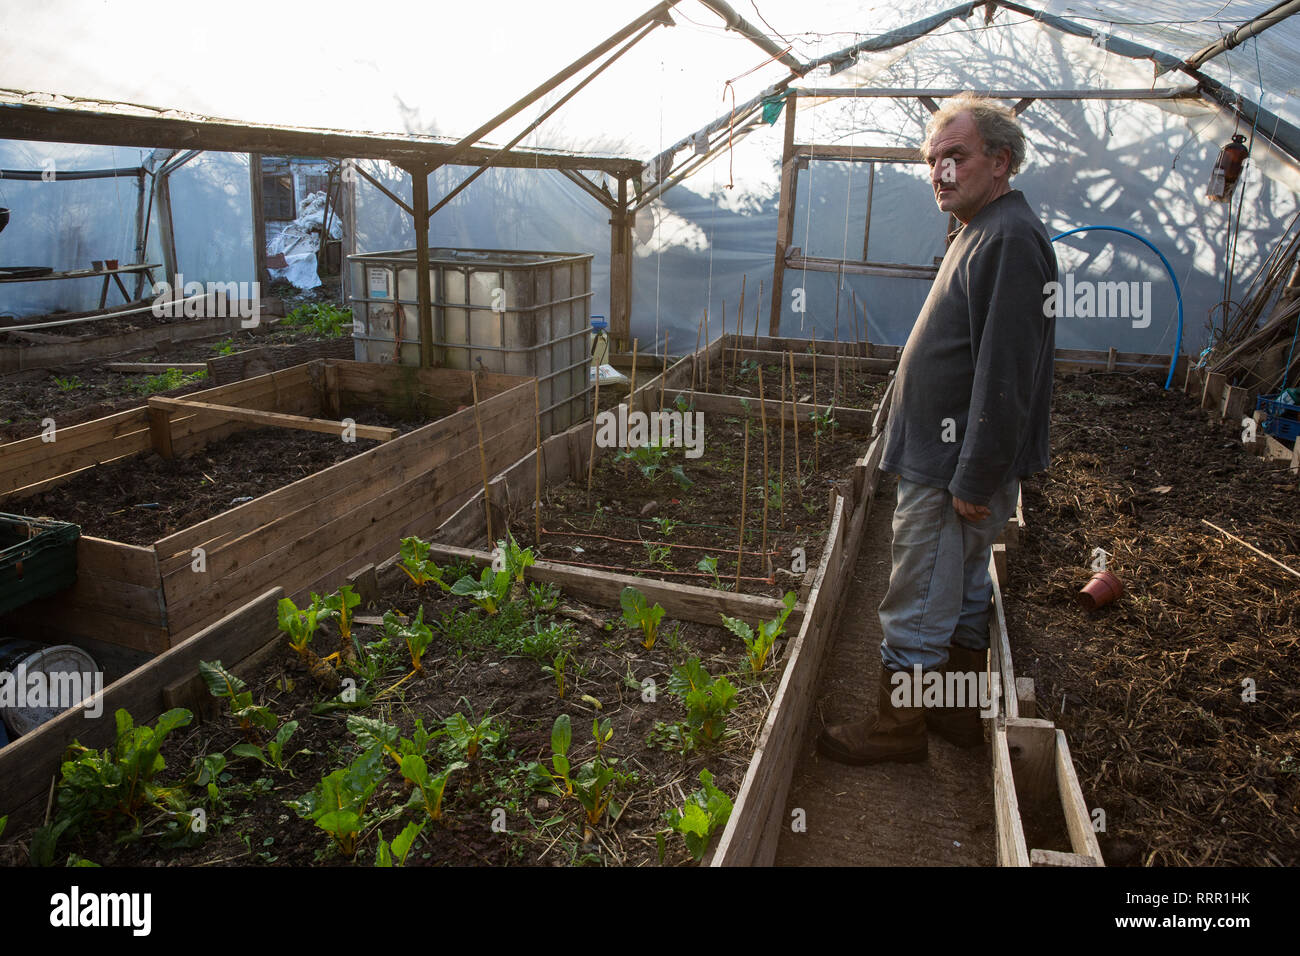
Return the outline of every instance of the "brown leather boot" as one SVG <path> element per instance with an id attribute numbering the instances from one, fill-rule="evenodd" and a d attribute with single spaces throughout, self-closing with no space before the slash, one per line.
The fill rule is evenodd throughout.
<path id="1" fill-rule="evenodd" d="M 855 722 L 825 727 L 817 741 L 818 752 L 837 762 L 853 765 L 865 765 L 880 762 L 919 762 L 927 757 L 926 723 L 921 707 L 894 707 L 891 700 L 893 686 L 890 681 L 890 672 L 886 670 L 882 674 L 878 690 L 876 714 Z"/>
<path id="2" fill-rule="evenodd" d="M 978 702 L 974 706 L 931 708 L 925 708 L 925 721 L 927 728 L 960 748 L 970 748 L 984 743 L 984 730 Z M 951 672 L 975 673 L 978 689 L 978 675 L 985 673 L 987 650 L 977 651 L 953 644 L 949 649 L 949 659 L 942 672 L 945 676 L 945 688 L 948 683 L 946 675 Z"/>

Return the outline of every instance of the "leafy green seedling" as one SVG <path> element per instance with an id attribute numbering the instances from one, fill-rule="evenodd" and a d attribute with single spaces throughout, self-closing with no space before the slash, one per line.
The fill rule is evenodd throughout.
<path id="1" fill-rule="evenodd" d="M 240 728 L 247 735 L 254 735 L 257 727 L 268 731 L 275 728 L 279 722 L 278 718 L 268 707 L 253 704 L 252 694 L 244 681 L 223 667 L 220 661 L 209 662 L 200 661 L 199 670 L 212 697 L 228 700 L 231 713 L 239 722 Z"/>
<path id="2" fill-rule="evenodd" d="M 661 566 L 670 570 L 674 567 L 671 561 L 672 546 L 649 541 L 642 541 L 643 546 L 646 550 L 648 563 L 653 566 Z"/>
<path id="3" fill-rule="evenodd" d="M 358 606 L 361 602 L 361 596 L 355 593 L 350 585 L 344 585 L 337 591 L 324 597 L 322 601 L 324 612 L 318 615 L 318 619 L 333 618 L 338 624 L 341 638 L 345 643 L 350 642 L 352 633 L 352 609 Z"/>
<path id="4" fill-rule="evenodd" d="M 597 825 L 607 809 L 611 807 L 613 797 L 619 789 L 636 780 L 636 774 L 619 771 L 612 761 L 608 764 L 598 758 L 583 765 L 572 781 L 574 795 L 585 810 L 587 823 L 593 826 Z"/>
<path id="5" fill-rule="evenodd" d="M 690 658 L 681 665 L 674 667 L 667 684 L 668 692 L 679 697 L 687 709 L 687 723 L 698 742 L 718 742 L 726 733 L 726 716 L 736 704 L 737 689 L 724 677 L 713 678 L 705 670 L 698 658 Z"/>
<path id="6" fill-rule="evenodd" d="M 562 712 L 554 721 L 551 738 L 552 753 L 551 765 L 554 772 L 549 771 L 539 762 L 534 762 L 527 767 L 529 783 L 536 789 L 541 789 L 562 796 L 574 794 L 573 783 L 570 777 L 571 765 L 567 755 L 572 741 L 572 733 L 571 720 L 568 714 Z"/>
<path id="7" fill-rule="evenodd" d="M 404 866 L 415 840 L 422 831 L 426 821 L 412 821 L 395 837 L 390 845 L 380 834 L 375 863 L 375 867 L 385 867 Z"/>
<path id="8" fill-rule="evenodd" d="M 401 539 L 400 546 L 401 568 L 416 586 L 421 586 L 434 581 L 444 593 L 451 590 L 443 579 L 443 571 L 436 562 L 427 559 L 432 544 L 415 536 Z"/>
<path id="9" fill-rule="evenodd" d="M 308 818 L 332 837 L 341 853 L 349 859 L 356 854 L 357 840 L 368 803 L 384 776 L 383 751 L 380 747 L 373 747 L 356 758 L 352 763 L 325 776 L 309 794 L 289 804 L 303 817 Z"/>
<path id="10" fill-rule="evenodd" d="M 299 727 L 299 721 L 288 721 L 280 727 L 273 739 L 267 743 L 265 749 L 255 744 L 243 743 L 234 746 L 231 751 L 240 756 L 257 760 L 263 764 L 281 771 L 288 771 L 288 765 L 295 756 L 311 753 L 307 750 L 300 750 L 286 756 L 286 747 L 290 739 Z"/>
<path id="11" fill-rule="evenodd" d="M 737 618 L 720 615 L 726 628 L 741 638 L 745 645 L 748 659 L 753 673 L 758 674 L 763 670 L 768 656 L 777 638 L 782 634 L 785 623 L 793 609 L 797 599 L 794 592 L 787 592 L 783 599 L 784 610 L 776 619 L 759 622 L 757 634 L 748 624 Z"/>
<path id="12" fill-rule="evenodd" d="M 399 639 L 405 643 L 408 649 L 414 673 L 422 673 L 422 656 L 432 640 L 432 631 L 423 621 L 423 605 L 418 610 L 416 618 L 408 623 L 403 623 L 397 613 L 391 610 L 385 612 L 382 620 L 386 635 L 393 639 Z"/>
<path id="13" fill-rule="evenodd" d="M 477 581 L 472 575 L 466 575 L 457 580 L 450 590 L 454 594 L 471 598 L 483 611 L 490 615 L 496 615 L 500 605 L 508 596 L 512 580 L 509 571 L 495 571 L 489 566 L 483 568 Z"/>
<path id="14" fill-rule="evenodd" d="M 593 719 L 592 733 L 596 744 L 597 756 L 601 755 L 604 745 L 609 742 L 613 735 L 612 718 L 599 719 L 598 717 Z"/>
<path id="15" fill-rule="evenodd" d="M 620 601 L 623 611 L 623 619 L 628 627 L 641 629 L 643 635 L 642 646 L 651 650 L 657 637 L 659 624 L 666 610 L 657 603 L 651 607 L 643 594 L 634 587 L 628 586 L 621 592 Z"/>
<path id="16" fill-rule="evenodd" d="M 305 608 L 299 609 L 290 598 L 281 598 L 277 607 L 279 629 L 288 635 L 290 646 L 299 656 L 313 677 L 322 684 L 329 687 L 337 687 L 339 683 L 338 675 L 330 665 L 322 660 L 309 645 L 313 639 L 322 613 L 326 610 L 319 596 L 312 593 L 312 603 Z"/>
<path id="17" fill-rule="evenodd" d="M 697 563 L 696 569 L 712 575 L 714 580 L 714 587 L 723 590 L 724 586 L 720 579 L 718 572 L 718 558 L 715 556 L 709 556 L 700 559 Z"/>
<path id="18" fill-rule="evenodd" d="M 810 412 L 809 417 L 814 425 L 815 435 L 820 437 L 831 432 L 838 427 L 838 423 L 834 418 L 834 406 L 830 405 L 823 412 Z"/>
<path id="19" fill-rule="evenodd" d="M 401 771 L 403 778 L 415 786 L 408 806 L 422 808 L 430 820 L 437 821 L 441 819 L 443 798 L 448 780 L 454 771 L 466 768 L 468 765 L 462 761 L 455 762 L 446 767 L 440 774 L 431 775 L 424 757 L 411 754 L 402 758 Z"/>
<path id="20" fill-rule="evenodd" d="M 456 751 L 463 755 L 466 761 L 473 763 L 484 751 L 498 745 L 503 736 L 490 715 L 486 716 L 475 724 L 459 712 L 457 712 L 443 720 L 443 733 L 452 744 Z"/>
<path id="21" fill-rule="evenodd" d="M 665 814 L 665 818 L 671 828 L 682 835 L 688 849 L 696 861 L 701 860 L 707 851 L 712 835 L 726 825 L 732 811 L 732 801 L 726 794 L 715 786 L 713 776 L 706 768 L 698 774 L 703 787 L 687 797 L 685 805 L 681 810 L 671 809 Z"/>
<path id="22" fill-rule="evenodd" d="M 558 606 L 560 591 L 556 585 L 552 584 L 530 583 L 527 587 L 528 601 L 534 610 L 545 613 L 552 611 Z"/>
<path id="23" fill-rule="evenodd" d="M 566 648 L 557 651 L 550 665 L 542 665 L 542 671 L 553 678 L 556 684 L 558 697 L 564 698 L 566 689 L 566 667 L 570 654 Z"/>
<path id="24" fill-rule="evenodd" d="M 667 537 L 671 536 L 679 522 L 673 519 L 662 517 L 656 517 L 651 519 L 663 536 Z"/>

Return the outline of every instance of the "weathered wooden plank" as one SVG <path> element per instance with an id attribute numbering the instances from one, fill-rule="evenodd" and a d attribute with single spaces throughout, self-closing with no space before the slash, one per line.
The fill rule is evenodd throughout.
<path id="1" fill-rule="evenodd" d="M 841 370 L 880 374 L 884 375 L 895 368 L 897 363 L 893 359 L 881 358 L 866 358 L 842 356 L 840 360 Z M 789 361 L 782 352 L 742 349 L 735 353 L 740 361 L 756 361 L 763 365 L 779 366 L 784 361 L 788 367 Z M 814 355 L 803 352 L 795 352 L 792 357 L 796 369 L 812 369 L 814 364 Z M 821 343 L 818 343 L 818 352 L 817 356 L 822 368 L 829 368 L 821 352 Z"/>
<path id="2" fill-rule="evenodd" d="M 995 722 L 993 732 L 992 763 L 997 853 L 998 865 L 1013 867 L 1028 866 L 1030 861 L 1023 831 L 1006 731 Z"/>
<path id="3" fill-rule="evenodd" d="M 622 591 L 629 586 L 637 588 L 649 602 L 663 604 L 669 617 L 718 626 L 721 613 L 751 621 L 773 618 L 784 609 L 778 599 L 720 591 L 686 584 L 538 561 L 525 572 L 529 579 L 558 585 L 564 592 L 589 603 L 617 607 Z M 430 548 L 430 557 L 440 561 L 468 561 L 480 566 L 490 564 L 493 556 L 488 552 L 436 543 Z M 788 621 L 802 620 L 804 609 L 797 604 Z"/>
<path id="4" fill-rule="evenodd" d="M 1018 798 L 1022 804 L 1033 805 L 1055 798 L 1056 751 L 1057 747 L 1055 728 L 1050 721 L 1018 717 L 1006 719 L 1004 727 Z"/>
<path id="5" fill-rule="evenodd" d="M 1055 764 L 1056 786 L 1060 799 L 1072 848 L 1076 854 L 1092 858 L 1097 866 L 1103 866 L 1104 862 L 1093 825 L 1085 803 L 1071 757 L 1064 731 L 1056 730 Z"/>
<path id="6" fill-rule="evenodd" d="M 994 557 L 990 553 L 989 570 L 992 581 L 993 599 L 993 612 L 989 617 L 991 660 L 994 668 L 999 675 L 1001 691 L 1003 699 L 1001 710 L 1004 716 L 1008 718 L 1020 717 L 1015 692 L 1015 679 L 1005 619 L 1005 612 L 1001 589 L 1001 583 L 1004 578 L 999 576 Z"/>
<path id="7" fill-rule="evenodd" d="M 846 498 L 837 498 L 822 560 L 812 584 L 799 632 L 787 651 L 787 664 L 767 715 L 753 756 L 733 806 L 733 812 L 716 846 L 712 866 L 737 866 L 760 865 L 764 838 L 776 816 L 776 803 L 779 796 L 783 814 L 785 794 L 794 765 L 792 751 L 802 727 L 828 632 L 830 611 L 835 600 L 840 569 L 845 560 Z M 775 852 L 770 842 L 768 852 Z"/>
<path id="8" fill-rule="evenodd" d="M 732 395 L 697 392 L 692 399 L 695 411 L 723 415 L 745 415 L 746 410 L 742 402 L 749 402 L 750 414 L 757 418 L 759 411 L 759 404 L 757 398 L 750 399 Z M 825 403 L 815 406 L 805 403 L 797 403 L 794 418 L 789 404 L 773 399 L 763 401 L 770 423 L 778 425 L 782 416 L 787 422 L 796 421 L 806 424 L 814 410 L 824 414 L 828 407 Z M 867 410 L 841 406 L 834 408 L 833 419 L 846 431 L 859 432 L 865 434 L 870 432 L 873 414 Z"/>
<path id="9" fill-rule="evenodd" d="M 207 363 L 177 363 L 155 362 L 109 362 L 101 366 L 106 371 L 124 374 L 160 374 L 174 368 L 186 373 L 201 371 L 206 371 L 208 367 Z"/>
<path id="10" fill-rule="evenodd" d="M 261 427 L 280 427 L 341 436 L 349 426 L 357 438 L 389 442 L 399 434 L 399 430 L 391 427 L 373 426 L 356 423 L 346 427 L 342 422 L 225 405 L 218 405 L 190 400 L 154 396 L 149 399 L 150 409 L 185 411 L 189 410 L 198 413 L 208 413 L 219 419 L 244 422 Z"/>
<path id="11" fill-rule="evenodd" d="M 200 660 L 238 661 L 277 636 L 276 605 L 283 592 L 277 587 L 242 605 L 217 623 L 101 690 L 83 706 L 67 711 L 0 751 L 0 815 L 12 813 L 11 826 L 16 827 L 39 821 L 52 778 L 57 775 L 66 747 L 75 740 L 89 747 L 106 747 L 114 740 L 114 712 L 119 709 L 129 710 L 137 724 L 151 723 L 162 711 L 162 688 L 195 672 Z M 101 714 L 94 719 L 85 715 L 94 710 Z"/>
<path id="12" fill-rule="evenodd" d="M 1030 850 L 1030 866 L 1035 867 L 1095 867 L 1099 865 L 1095 859 L 1077 854 L 1051 850 L 1034 849 Z"/>
<path id="13" fill-rule="evenodd" d="M 93 463 L 90 456 L 81 455 L 80 459 L 72 458 L 73 453 L 85 452 L 120 441 L 148 427 L 147 412 L 142 408 L 135 408 L 87 422 L 61 427 L 56 426 L 54 441 L 48 442 L 40 435 L 0 445 L 0 492 L 12 485 L 11 474 L 20 469 L 39 469 L 38 474 L 52 473 L 55 466 L 44 464 L 56 456 L 68 456 L 71 463 L 80 460 Z M 115 450 L 112 457 L 118 457 L 123 453 Z"/>
<path id="14" fill-rule="evenodd" d="M 1029 677 L 1016 677 L 1015 690 L 1020 715 L 1026 718 L 1036 718 L 1036 695 L 1034 679 Z"/>

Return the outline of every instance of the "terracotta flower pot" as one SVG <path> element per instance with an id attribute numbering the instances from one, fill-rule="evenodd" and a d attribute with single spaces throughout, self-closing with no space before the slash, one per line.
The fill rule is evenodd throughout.
<path id="1" fill-rule="evenodd" d="M 119 260 L 115 259 L 106 259 L 105 262 L 105 268 L 108 270 L 116 270 L 119 265 Z"/>
<path id="2" fill-rule="evenodd" d="M 104 270 L 104 260 L 92 260 L 92 266 L 94 271 L 100 272 Z"/>
<path id="3" fill-rule="evenodd" d="M 1111 603 L 1123 593 L 1123 586 L 1119 579 L 1112 573 L 1108 571 L 1097 571 L 1076 597 L 1077 603 L 1086 610 L 1094 610 Z"/>

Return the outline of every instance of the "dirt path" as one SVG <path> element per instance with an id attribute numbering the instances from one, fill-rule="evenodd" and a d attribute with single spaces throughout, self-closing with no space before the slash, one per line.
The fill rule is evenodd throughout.
<path id="1" fill-rule="evenodd" d="M 889 476 L 878 492 L 840 620 L 841 629 L 833 640 L 817 691 L 785 809 L 787 821 L 797 807 L 806 811 L 807 833 L 783 832 L 775 864 L 794 866 L 930 866 L 994 865 L 994 819 L 988 747 L 961 751 L 932 734 L 927 762 L 859 768 L 838 765 L 816 754 L 815 739 L 824 723 L 855 719 L 873 705 L 880 668 L 879 645 L 881 634 L 876 611 L 888 581 L 895 480 Z"/>

